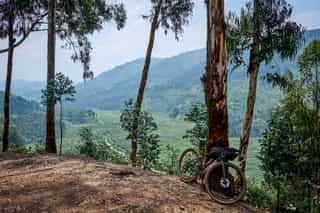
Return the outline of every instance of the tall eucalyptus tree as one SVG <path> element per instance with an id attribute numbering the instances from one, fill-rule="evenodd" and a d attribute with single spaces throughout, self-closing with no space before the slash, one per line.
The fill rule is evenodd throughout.
<path id="1" fill-rule="evenodd" d="M 226 27 L 224 11 L 224 0 L 206 0 L 207 18 L 207 60 L 205 73 L 202 78 L 205 94 L 205 98 L 208 114 L 208 134 L 207 151 L 212 147 L 218 146 L 223 147 L 229 147 L 228 132 L 228 121 L 227 98 L 227 79 L 228 75 L 227 68 L 227 58 L 226 35 Z"/>
<path id="2" fill-rule="evenodd" d="M 4 53 L 10 50 L 12 57 L 7 57 L 13 59 L 13 49 L 19 46 L 29 37 L 32 32 L 39 31 L 48 31 L 48 69 L 49 73 L 47 81 L 52 83 L 54 79 L 54 64 L 55 34 L 65 43 L 64 47 L 72 49 L 74 53 L 71 58 L 75 61 L 79 61 L 83 63 L 84 70 L 83 75 L 84 78 L 92 78 L 93 74 L 90 70 L 90 52 L 92 48 L 88 39 L 88 35 L 103 28 L 103 24 L 112 20 L 116 22 L 118 30 L 123 28 L 126 20 L 126 13 L 123 4 L 117 4 L 109 5 L 103 0 L 89 0 L 85 1 L 77 0 L 69 0 L 65 1 L 59 0 L 50 1 L 44 0 L 4 0 L 0 2 L 0 21 L 3 23 L 8 23 L 8 12 L 10 12 L 8 5 L 13 4 L 15 10 L 14 17 L 18 17 L 19 13 L 22 17 L 16 20 L 14 27 L 21 27 L 21 30 L 14 30 L 16 38 L 11 39 L 11 45 L 7 48 L 0 50 L 0 53 Z M 56 152 L 54 136 L 54 108 L 47 106 L 49 110 L 47 122 L 47 142 L 46 144 L 47 152 Z M 8 24 L 0 24 L 0 39 L 8 38 L 9 29 Z M 25 4 L 21 13 L 16 12 L 19 4 Z M 11 80 L 12 71 L 7 75 Z M 47 17 L 48 22 L 44 22 Z M 7 67 L 12 68 L 12 64 Z M 6 88 L 11 88 L 9 84 Z M 10 90 L 5 92 L 10 94 Z M 27 7 L 31 10 L 26 11 Z M 30 8 L 25 5 L 31 5 Z M 11 82 L 7 80 L 7 84 Z M 10 114 L 7 109 L 7 114 Z M 49 11 L 51 12 L 49 16 Z"/>
<path id="3" fill-rule="evenodd" d="M 148 75 L 151 62 L 151 57 L 155 39 L 156 32 L 161 26 L 164 30 L 166 35 L 168 31 L 172 31 L 175 35 L 175 37 L 178 41 L 180 35 L 183 33 L 183 27 L 188 23 L 190 18 L 192 14 L 194 4 L 192 0 L 151 0 L 152 7 L 151 12 L 149 15 L 143 17 L 150 20 L 151 24 L 151 28 L 149 36 L 149 40 L 143 69 L 137 96 L 135 106 L 135 114 L 133 122 L 133 130 L 131 140 L 131 152 L 130 159 L 133 166 L 135 166 L 136 162 L 137 148 L 137 144 L 138 117 L 140 113 L 144 95 L 145 88 L 147 83 Z"/>
<path id="4" fill-rule="evenodd" d="M 14 52 L 16 41 L 16 37 L 24 36 L 30 32 L 30 28 L 34 28 L 36 23 L 44 17 L 41 11 L 41 5 L 39 1 L 29 0 L 8 0 L 4 1 L 0 1 L 0 39 L 8 38 L 8 48 L 4 52 L 8 52 L 7 63 L 6 83 L 5 87 L 4 104 L 4 112 L 2 140 L 3 144 L 3 152 L 8 151 L 9 141 L 10 112 L 10 94 L 12 77 L 13 63 Z"/>
<path id="5" fill-rule="evenodd" d="M 292 6 L 285 0 L 250 0 L 242 10 L 239 16 L 234 14 L 229 16 L 228 30 L 229 48 L 229 60 L 237 66 L 243 65 L 245 52 L 249 52 L 249 61 L 247 67 L 247 71 L 249 78 L 249 87 L 247 101 L 247 105 L 243 123 L 242 131 L 240 141 L 240 149 L 241 153 L 239 159 L 243 171 L 245 171 L 246 166 L 247 152 L 255 105 L 257 84 L 260 65 L 264 62 L 267 64 L 272 62 L 273 57 L 277 54 L 283 59 L 292 59 L 294 58 L 301 43 L 303 35 L 303 30 L 301 26 L 290 20 L 292 12 Z"/>

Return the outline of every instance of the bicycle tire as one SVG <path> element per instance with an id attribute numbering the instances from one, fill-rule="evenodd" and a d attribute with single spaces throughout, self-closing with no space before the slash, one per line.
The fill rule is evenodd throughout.
<path id="1" fill-rule="evenodd" d="M 178 171 L 178 175 L 182 181 L 186 183 L 190 183 L 196 181 L 199 175 L 199 171 L 196 171 L 196 174 L 192 176 L 187 177 L 182 175 L 182 166 L 184 158 L 186 157 L 188 153 L 193 153 L 195 156 L 198 162 L 198 166 L 199 166 L 201 162 L 201 158 L 199 153 L 196 149 L 190 148 L 188 148 L 182 153 L 179 160 Z M 198 170 L 200 168 L 194 168 Z"/>
<path id="2" fill-rule="evenodd" d="M 220 162 L 218 163 L 210 165 L 205 175 L 204 180 L 205 187 L 207 192 L 212 199 L 221 204 L 228 205 L 233 204 L 241 200 L 244 196 L 246 192 L 247 182 L 244 174 L 239 167 L 234 164 L 229 162 L 225 162 L 224 165 L 225 163 L 226 168 L 233 168 L 238 174 L 240 178 L 242 184 L 240 193 L 235 197 L 230 198 L 228 199 L 220 197 L 219 197 L 217 192 L 213 191 L 210 187 L 209 180 L 215 169 L 220 169 L 222 164 Z M 230 175 L 229 173 L 228 171 L 228 175 Z"/>

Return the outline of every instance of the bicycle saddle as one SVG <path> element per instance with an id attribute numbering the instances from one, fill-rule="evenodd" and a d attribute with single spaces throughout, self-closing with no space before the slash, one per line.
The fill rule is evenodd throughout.
<path id="1" fill-rule="evenodd" d="M 229 160 L 231 161 L 235 159 L 239 154 L 239 150 L 235 149 L 235 148 L 217 147 L 212 147 L 208 153 L 207 157 L 210 159 L 214 159 L 215 160 L 219 158 L 221 158 L 228 161 Z"/>

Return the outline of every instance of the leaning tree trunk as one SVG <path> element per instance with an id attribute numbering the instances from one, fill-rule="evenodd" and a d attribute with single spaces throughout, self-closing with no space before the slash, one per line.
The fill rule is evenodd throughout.
<path id="1" fill-rule="evenodd" d="M 9 47 L 8 51 L 7 66 L 7 71 L 6 84 L 4 98 L 4 109 L 3 130 L 3 149 L 2 151 L 4 152 L 8 151 L 9 141 L 9 136 L 10 116 L 10 94 L 12 75 L 13 64 L 14 46 L 14 41 L 15 43 L 14 36 L 14 32 L 13 28 L 14 22 L 13 5 L 13 1 L 10 1 L 10 13 L 8 19 L 8 35 L 9 39 L 8 45 Z"/>
<path id="2" fill-rule="evenodd" d="M 218 146 L 225 147 L 229 147 L 228 132 L 228 120 L 227 97 L 227 79 L 228 75 L 227 70 L 227 57 L 226 59 L 227 52 L 225 36 L 226 28 L 224 13 L 224 0 L 207 0 L 207 26 L 208 30 L 207 41 L 207 58 L 206 71 L 202 79 L 205 93 L 205 98 L 208 114 L 208 135 L 207 152 L 212 147 Z"/>
<path id="3" fill-rule="evenodd" d="M 240 138 L 240 154 L 239 158 L 240 166 L 243 172 L 245 172 L 246 166 L 247 154 L 248 148 L 251 129 L 253 120 L 254 110 L 256 99 L 256 94 L 257 84 L 259 69 L 261 62 L 257 57 L 259 50 L 257 43 L 258 42 L 257 33 L 255 32 L 259 32 L 259 24 L 258 19 L 259 18 L 255 17 L 258 11 L 257 4 L 256 0 L 254 2 L 254 21 L 253 26 L 254 30 L 253 39 L 250 51 L 249 60 L 249 64 L 247 72 L 249 76 L 249 88 L 248 93 L 246 110 L 243 123 L 242 130 Z"/>
<path id="4" fill-rule="evenodd" d="M 47 45 L 48 51 L 47 60 L 48 64 L 47 71 L 47 88 L 49 92 L 51 88 L 55 88 L 50 84 L 54 84 L 55 74 L 55 10 L 56 4 L 55 0 L 49 0 L 48 7 L 49 5 L 48 12 L 48 41 Z M 57 152 L 56 148 L 55 137 L 55 106 L 53 102 L 49 101 L 47 105 L 46 122 L 46 152 L 51 153 L 55 153 Z"/>
<path id="5" fill-rule="evenodd" d="M 256 94 L 259 66 L 254 63 L 254 56 L 253 51 L 250 51 L 250 63 L 248 68 L 249 80 L 249 89 L 248 93 L 246 110 L 240 140 L 240 156 L 239 158 L 240 162 L 240 166 L 243 171 L 245 171 L 246 166 L 247 154 L 248 147 L 251 129 L 252 125 L 254 110 L 256 99 Z"/>
<path id="6" fill-rule="evenodd" d="M 131 144 L 131 153 L 130 158 L 132 166 L 136 166 L 137 144 L 138 146 L 138 122 L 142 104 L 146 85 L 148 77 L 149 67 L 150 69 L 151 58 L 153 47 L 154 46 L 155 34 L 158 27 L 158 19 L 160 14 L 162 2 L 162 0 L 159 0 L 156 8 L 154 16 L 152 20 L 151 29 L 149 37 L 149 41 L 144 65 L 143 69 L 139 88 L 137 98 L 135 104 L 135 110 L 133 124 L 133 134 Z"/>

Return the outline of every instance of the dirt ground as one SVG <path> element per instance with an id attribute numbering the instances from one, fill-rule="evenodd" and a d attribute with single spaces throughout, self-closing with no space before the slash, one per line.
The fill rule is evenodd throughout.
<path id="1" fill-rule="evenodd" d="M 206 193 L 198 185 L 188 185 L 182 182 L 176 176 L 167 176 L 135 169 L 129 167 L 97 162 L 84 157 L 58 157 L 54 155 L 47 155 L 43 156 L 7 153 L 5 154 L 0 154 L 0 213 L 23 212 L 23 213 L 36 212 L 81 212 L 144 213 L 160 212 L 167 213 L 205 213 L 209 212 L 220 213 L 241 213 L 260 212 L 246 204 L 242 203 L 232 206 L 226 206 L 220 205 L 212 201 Z"/>

